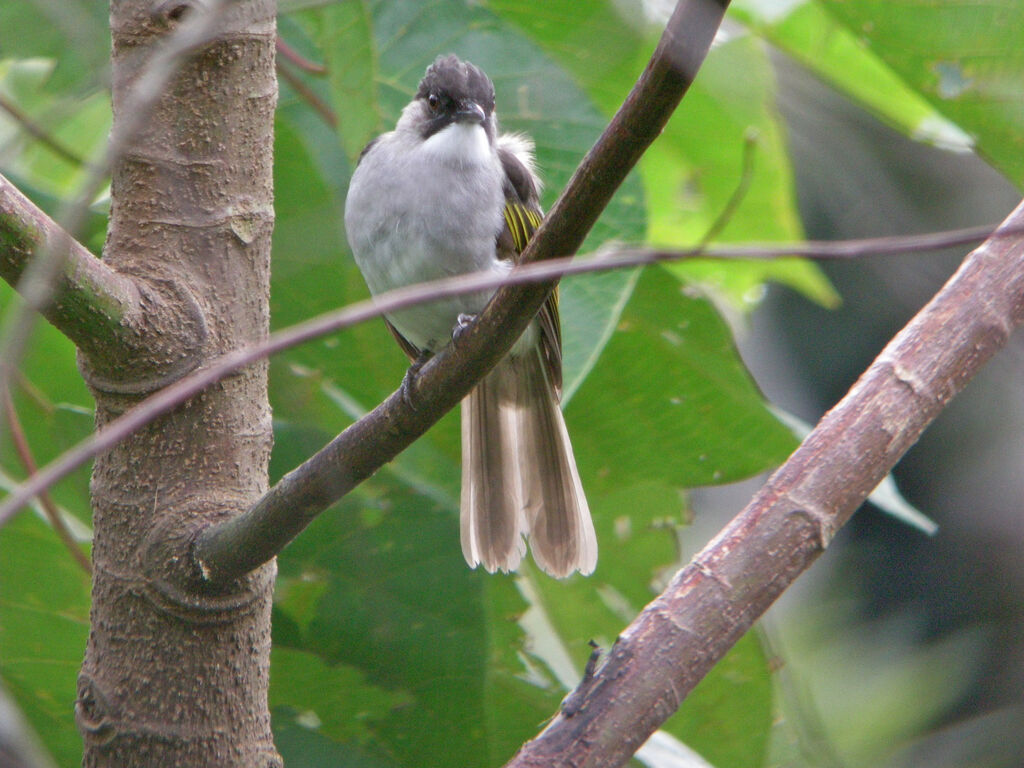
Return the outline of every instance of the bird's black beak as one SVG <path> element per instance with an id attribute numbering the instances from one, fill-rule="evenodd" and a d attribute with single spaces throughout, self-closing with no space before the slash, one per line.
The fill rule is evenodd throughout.
<path id="1" fill-rule="evenodd" d="M 486 115 L 482 107 L 474 101 L 470 100 L 460 102 L 458 110 L 454 114 L 454 118 L 455 122 L 462 122 L 484 124 L 486 120 Z"/>

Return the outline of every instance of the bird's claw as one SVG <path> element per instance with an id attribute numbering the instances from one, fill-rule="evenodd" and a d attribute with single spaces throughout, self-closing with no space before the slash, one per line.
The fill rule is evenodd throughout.
<path id="1" fill-rule="evenodd" d="M 453 342 L 457 342 L 468 330 L 477 317 L 477 314 L 471 313 L 460 313 L 457 318 L 457 322 L 452 332 L 452 336 Z"/>

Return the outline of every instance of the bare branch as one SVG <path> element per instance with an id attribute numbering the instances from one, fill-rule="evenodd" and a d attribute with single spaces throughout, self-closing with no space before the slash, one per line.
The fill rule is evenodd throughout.
<path id="1" fill-rule="evenodd" d="M 692 258 L 751 260 L 799 256 L 823 259 L 848 259 L 874 255 L 896 255 L 976 243 L 991 233 L 993 238 L 1003 239 L 1024 234 L 1024 227 L 1003 227 L 995 235 L 989 226 L 918 235 L 829 242 L 808 242 L 777 245 L 711 246 L 706 249 L 668 250 L 641 249 L 600 252 L 589 258 L 575 259 L 568 257 L 520 266 L 502 278 L 490 272 L 466 274 L 391 291 L 276 332 L 265 341 L 218 357 L 199 370 L 156 393 L 47 465 L 0 504 L 0 526 L 31 498 L 163 414 L 181 404 L 225 376 L 263 358 L 348 327 L 416 304 L 505 286 L 545 282 L 562 277 Z"/>
<path id="2" fill-rule="evenodd" d="M 834 407 L 737 517 L 678 573 L 667 588 L 622 632 L 598 673 L 573 693 L 574 710 L 562 712 L 508 764 L 509 768 L 622 765 L 679 706 L 692 689 L 771 604 L 828 546 L 835 534 L 932 421 L 1024 321 L 1024 238 L 992 237 L 973 252 L 946 285 L 888 345 L 840 403 Z M 1024 223 L 1024 202 L 1009 216 L 1002 229 L 1020 230 Z"/>

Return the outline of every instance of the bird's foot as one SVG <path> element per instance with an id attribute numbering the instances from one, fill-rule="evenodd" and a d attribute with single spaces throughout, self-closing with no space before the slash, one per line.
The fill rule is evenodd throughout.
<path id="1" fill-rule="evenodd" d="M 457 343 L 460 338 L 466 333 L 476 319 L 478 314 L 472 313 L 460 313 L 457 318 L 457 322 L 452 331 L 452 340 Z"/>
<path id="2" fill-rule="evenodd" d="M 429 360 L 432 355 L 429 351 L 424 350 L 420 352 L 419 356 L 411 363 L 404 375 L 399 390 L 403 399 L 408 406 L 414 411 L 418 410 L 415 402 L 414 393 L 414 388 L 415 380 L 424 364 Z"/>

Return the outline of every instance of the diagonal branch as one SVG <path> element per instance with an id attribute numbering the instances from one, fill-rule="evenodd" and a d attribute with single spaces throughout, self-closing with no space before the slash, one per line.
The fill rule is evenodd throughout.
<path id="1" fill-rule="evenodd" d="M 410 385 L 411 399 L 396 393 L 341 434 L 298 469 L 284 477 L 244 514 L 206 529 L 196 541 L 195 558 L 205 578 L 220 583 L 240 576 L 272 558 L 323 510 L 400 453 L 460 401 L 505 354 L 526 327 L 554 287 L 550 282 L 500 288 L 482 315 L 459 339 L 424 366 Z M 729 0 L 680 0 L 644 72 L 594 147 L 589 151 L 521 258 L 524 264 L 574 253 L 623 180 L 660 132 L 689 86 L 708 52 Z"/>
<path id="2" fill-rule="evenodd" d="M 0 174 L 0 277 L 19 290 L 31 307 L 34 295 L 41 294 L 38 308 L 44 317 L 67 336 L 87 355 L 96 353 L 99 345 L 119 335 L 128 317 L 138 308 L 138 292 L 132 279 L 116 272 L 97 258 L 30 201 Z M 34 255 L 42 250 L 59 255 L 60 270 L 52 284 L 36 287 L 23 280 Z"/>
<path id="3" fill-rule="evenodd" d="M 600 670 L 572 694 L 573 708 L 563 707 L 544 733 L 525 745 L 508 767 L 620 766 L 679 706 L 692 689 L 779 596 L 824 551 L 836 533 L 933 420 L 1024 321 L 1024 238 L 1007 234 L 1024 228 L 1024 201 L 992 237 L 971 253 L 948 283 L 888 345 L 840 403 L 834 407 L 737 517 L 689 563 L 620 635 Z"/>

